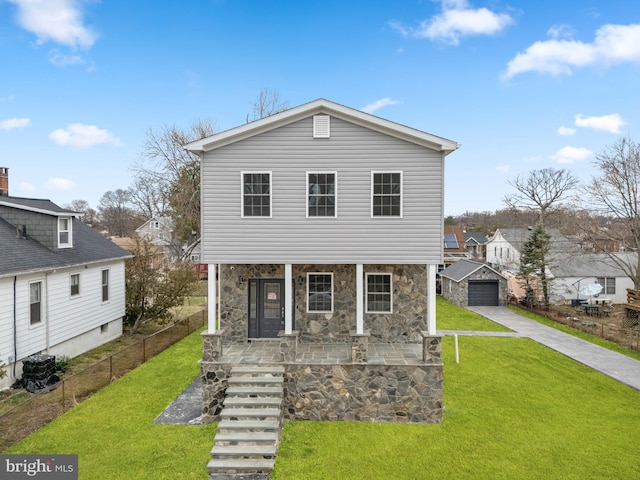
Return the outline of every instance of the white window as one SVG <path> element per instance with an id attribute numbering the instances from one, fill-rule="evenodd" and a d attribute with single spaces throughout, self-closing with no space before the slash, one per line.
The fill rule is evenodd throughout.
<path id="1" fill-rule="evenodd" d="M 312 313 L 331 312 L 333 311 L 333 273 L 309 273 L 307 279 L 307 286 L 308 312 Z"/>
<path id="2" fill-rule="evenodd" d="M 607 295 L 615 295 L 616 291 L 616 286 L 615 277 L 598 277 L 596 280 L 603 288 L 601 293 Z"/>
<path id="3" fill-rule="evenodd" d="M 58 217 L 58 248 L 67 248 L 72 247 L 72 223 L 70 217 Z"/>
<path id="4" fill-rule="evenodd" d="M 80 294 L 80 275 L 81 274 L 77 273 L 75 274 L 71 274 L 70 277 L 70 295 L 72 296 L 76 296 Z"/>
<path id="5" fill-rule="evenodd" d="M 109 299 L 109 271 L 108 269 L 106 270 L 102 270 L 101 274 L 102 280 L 102 302 L 107 302 Z"/>
<path id="6" fill-rule="evenodd" d="M 191 254 L 190 258 L 192 262 L 198 262 L 200 259 L 200 255 L 198 254 Z"/>
<path id="7" fill-rule="evenodd" d="M 42 319 L 42 282 L 34 282 L 29 284 L 29 292 L 30 314 L 30 324 L 32 325 L 40 323 Z"/>
<path id="8" fill-rule="evenodd" d="M 372 217 L 402 217 L 402 172 L 372 172 Z"/>
<path id="9" fill-rule="evenodd" d="M 391 274 L 385 273 L 366 273 L 366 309 L 367 313 L 392 313 L 392 278 Z"/>
<path id="10" fill-rule="evenodd" d="M 242 217 L 271 217 L 271 172 L 242 172 L 242 205 L 241 209 Z"/>
<path id="11" fill-rule="evenodd" d="M 160 225 L 159 226 L 159 221 L 151 221 L 150 224 L 150 228 L 153 229 L 159 229 Z"/>
<path id="12" fill-rule="evenodd" d="M 307 172 L 307 217 L 337 217 L 336 198 L 337 187 L 336 180 L 337 176 L 335 172 L 319 172 L 317 173 Z"/>

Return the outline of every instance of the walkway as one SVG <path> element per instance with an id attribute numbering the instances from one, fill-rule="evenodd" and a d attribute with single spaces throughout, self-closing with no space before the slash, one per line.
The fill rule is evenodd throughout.
<path id="1" fill-rule="evenodd" d="M 640 391 L 640 361 L 631 358 L 546 326 L 517 314 L 505 307 L 468 307 L 468 309 L 537 342 L 569 357 L 614 379 Z"/>

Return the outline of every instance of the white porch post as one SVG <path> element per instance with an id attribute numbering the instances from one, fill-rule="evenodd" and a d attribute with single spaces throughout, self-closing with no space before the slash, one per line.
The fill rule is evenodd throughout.
<path id="1" fill-rule="evenodd" d="M 292 264 L 285 264 L 285 331 L 285 335 L 292 335 L 292 320 L 293 316 L 292 307 L 293 302 L 292 299 Z"/>
<path id="2" fill-rule="evenodd" d="M 216 270 L 216 264 L 208 264 L 208 333 L 212 334 L 217 332 L 216 325 L 216 320 L 218 311 L 217 308 L 217 293 Z"/>
<path id="3" fill-rule="evenodd" d="M 427 330 L 430 335 L 436 335 L 436 272 L 437 266 L 433 264 L 429 264 L 427 267 L 427 308 Z"/>
<path id="4" fill-rule="evenodd" d="M 363 266 L 362 264 L 357 264 L 356 267 L 356 330 L 357 335 L 362 335 L 364 332 L 364 289 Z"/>

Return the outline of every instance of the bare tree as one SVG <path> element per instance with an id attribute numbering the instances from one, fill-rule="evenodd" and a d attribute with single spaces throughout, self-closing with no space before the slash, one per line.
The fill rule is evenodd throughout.
<path id="1" fill-rule="evenodd" d="M 590 183 L 583 188 L 585 207 L 594 214 L 584 220 L 603 216 L 610 217 L 606 229 L 591 222 L 584 222 L 584 234 L 589 236 L 594 245 L 607 241 L 616 240 L 620 242 L 624 249 L 634 253 L 625 255 L 612 252 L 602 246 L 598 249 L 607 253 L 609 261 L 621 268 L 634 283 L 634 288 L 640 288 L 640 258 L 638 254 L 640 246 L 640 144 L 627 137 L 623 137 L 595 157 L 594 165 L 599 171 L 599 175 L 593 176 Z"/>
<path id="2" fill-rule="evenodd" d="M 114 191 L 108 191 L 101 197 L 98 208 L 102 222 L 112 236 L 124 237 L 131 236 L 135 230 L 142 222 L 142 217 L 133 207 L 131 203 L 131 194 L 129 190 L 118 189 Z"/>
<path id="3" fill-rule="evenodd" d="M 562 202 L 567 199 L 569 195 L 579 184 L 579 180 L 571 173 L 565 169 L 558 170 L 551 168 L 547 168 L 539 170 L 533 170 L 526 176 L 519 176 L 507 182 L 518 191 L 514 194 L 505 196 L 504 203 L 512 209 L 523 209 L 538 212 L 538 222 L 544 224 L 547 217 L 553 210 L 562 206 Z"/>
<path id="4" fill-rule="evenodd" d="M 92 209 L 89 204 L 86 200 L 78 199 L 73 199 L 70 204 L 63 205 L 64 208 L 76 212 L 82 213 L 80 220 L 84 223 L 93 226 L 97 225 L 98 221 L 97 214 L 96 210 Z"/>
<path id="5" fill-rule="evenodd" d="M 265 87 L 260 92 L 256 100 L 252 103 L 253 111 L 252 115 L 247 115 L 247 123 L 270 116 L 288 109 L 289 105 L 288 101 L 282 100 L 278 91 Z"/>

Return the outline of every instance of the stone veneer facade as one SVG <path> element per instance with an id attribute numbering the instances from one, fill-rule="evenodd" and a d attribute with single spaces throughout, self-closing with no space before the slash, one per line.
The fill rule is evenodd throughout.
<path id="1" fill-rule="evenodd" d="M 300 332 L 302 342 L 350 342 L 350 332 L 356 329 L 356 265 L 292 265 L 295 292 L 294 329 Z M 393 299 L 393 314 L 364 314 L 364 326 L 371 334 L 370 341 L 388 343 L 412 343 L 420 341 L 420 332 L 427 329 L 427 265 L 364 265 L 364 273 L 392 273 Z M 220 325 L 224 333 L 224 342 L 248 341 L 248 297 L 249 279 L 284 278 L 284 265 L 221 265 L 219 277 L 221 282 Z M 332 313 L 307 313 L 307 273 L 333 273 L 333 299 L 334 307 Z M 238 281 L 241 276 L 244 282 Z"/>
<path id="2" fill-rule="evenodd" d="M 468 307 L 469 287 L 469 281 L 480 280 L 498 280 L 498 302 L 500 306 L 506 306 L 508 302 L 507 295 L 508 292 L 507 279 L 490 268 L 485 266 L 458 282 L 448 278 L 442 278 L 441 285 L 442 296 L 456 305 L 464 307 Z"/>

